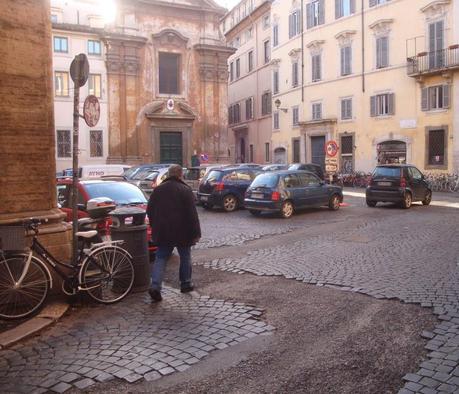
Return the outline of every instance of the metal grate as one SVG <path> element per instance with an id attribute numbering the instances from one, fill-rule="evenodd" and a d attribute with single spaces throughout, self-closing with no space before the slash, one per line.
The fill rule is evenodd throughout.
<path id="1" fill-rule="evenodd" d="M 23 226 L 0 226 L 0 250 L 8 251 L 11 250 L 22 250 L 26 248 L 26 241 L 25 230 Z"/>
<path id="2" fill-rule="evenodd" d="M 429 133 L 429 164 L 434 165 L 444 165 L 445 143 L 445 134 L 444 130 L 431 130 Z"/>
<path id="3" fill-rule="evenodd" d="M 352 154 L 353 152 L 353 137 L 351 136 L 342 136 L 341 139 L 341 153 L 344 154 Z"/>

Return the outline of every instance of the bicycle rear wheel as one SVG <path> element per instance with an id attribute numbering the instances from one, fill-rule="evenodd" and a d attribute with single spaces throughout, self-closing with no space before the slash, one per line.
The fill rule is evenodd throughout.
<path id="1" fill-rule="evenodd" d="M 81 290 L 85 290 L 95 301 L 107 304 L 113 303 L 121 300 L 129 294 L 134 282 L 134 269 L 130 255 L 123 249 L 117 246 L 107 246 L 95 250 L 87 256 L 82 265 L 80 272 L 80 280 Z"/>
<path id="2" fill-rule="evenodd" d="M 50 278 L 43 262 L 36 257 L 32 256 L 29 267 L 20 284 L 17 284 L 24 272 L 29 255 L 25 254 L 17 254 L 0 261 L 0 318 L 5 319 L 18 319 L 30 316 L 37 312 L 43 304 L 48 294 L 50 283 Z"/>

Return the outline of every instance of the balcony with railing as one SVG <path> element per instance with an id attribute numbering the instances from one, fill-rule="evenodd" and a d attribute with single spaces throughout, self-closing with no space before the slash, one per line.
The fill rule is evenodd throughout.
<path id="1" fill-rule="evenodd" d="M 459 69 L 459 45 L 452 45 L 452 46 L 438 51 L 424 52 L 419 53 L 415 56 L 407 58 L 407 74 L 411 77 L 416 77 L 424 75 L 430 75 L 439 74 L 451 69 Z"/>

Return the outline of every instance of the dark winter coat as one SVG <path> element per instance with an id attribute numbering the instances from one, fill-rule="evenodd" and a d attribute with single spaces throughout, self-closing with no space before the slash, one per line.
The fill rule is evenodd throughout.
<path id="1" fill-rule="evenodd" d="M 201 236 L 201 232 L 199 220 L 195 204 L 195 199 L 191 188 L 182 181 L 175 177 L 168 178 L 155 188 L 148 202 L 147 213 L 152 230 L 152 240 L 155 245 L 162 246 L 192 246 Z"/>

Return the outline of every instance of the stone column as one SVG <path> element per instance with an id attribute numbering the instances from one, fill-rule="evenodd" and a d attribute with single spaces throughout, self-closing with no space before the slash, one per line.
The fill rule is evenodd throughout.
<path id="1" fill-rule="evenodd" d="M 34 217 L 48 219 L 48 224 L 41 227 L 42 240 L 59 259 L 70 255 L 70 226 L 62 221 L 65 216 L 57 207 L 54 124 L 51 31 L 49 0 L 3 0 L 0 4 L 0 95 L 0 123 L 1 127 L 0 140 L 0 225 L 20 222 L 23 218 Z"/>

